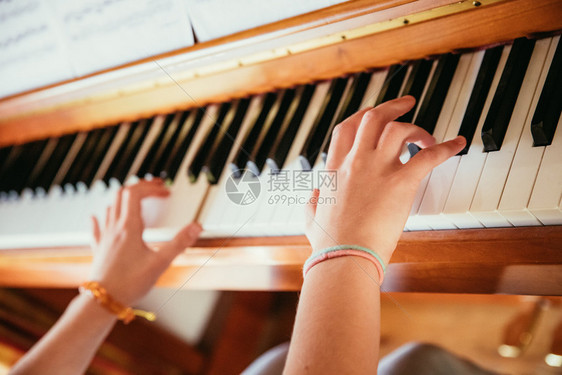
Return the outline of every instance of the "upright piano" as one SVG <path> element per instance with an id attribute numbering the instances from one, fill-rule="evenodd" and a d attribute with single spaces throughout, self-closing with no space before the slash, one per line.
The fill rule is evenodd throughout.
<path id="1" fill-rule="evenodd" d="M 312 185 L 321 173 L 333 126 L 359 109 L 407 94 L 417 97 L 416 108 L 402 119 L 426 128 L 439 142 L 463 134 L 469 143 L 462 152 L 434 170 L 422 183 L 383 285 L 384 291 L 404 291 L 562 295 L 562 127 L 560 117 L 562 105 L 562 2 L 554 0 L 411 1 L 407 0 L 358 1 L 339 5 L 88 76 L 0 100 L 0 285 L 23 287 L 75 287 L 82 281 L 91 261 L 89 215 L 102 217 L 119 187 L 138 178 L 162 177 L 170 184 L 171 198 L 144 202 L 147 241 L 156 246 L 197 215 L 205 229 L 201 239 L 177 258 L 158 283 L 169 287 L 260 290 L 298 290 L 302 282 L 301 267 L 311 250 L 304 234 L 304 205 Z M 404 155 L 415 155 L 416 149 L 410 145 Z"/>

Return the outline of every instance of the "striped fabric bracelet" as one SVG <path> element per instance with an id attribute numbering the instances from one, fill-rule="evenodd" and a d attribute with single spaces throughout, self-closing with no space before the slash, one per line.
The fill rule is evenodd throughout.
<path id="1" fill-rule="evenodd" d="M 356 245 L 339 245 L 324 249 L 317 253 L 310 256 L 304 264 L 303 269 L 303 277 L 305 277 L 309 270 L 316 265 L 326 260 L 346 256 L 356 256 L 364 258 L 372 262 L 376 267 L 381 285 L 383 281 L 386 267 L 381 257 L 377 253 L 370 249 Z"/>

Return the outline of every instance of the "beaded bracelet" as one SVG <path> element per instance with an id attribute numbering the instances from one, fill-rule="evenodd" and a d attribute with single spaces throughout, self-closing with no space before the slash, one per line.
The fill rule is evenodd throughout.
<path id="1" fill-rule="evenodd" d="M 304 264 L 303 269 L 303 277 L 305 277 L 309 270 L 316 265 L 326 260 L 346 256 L 356 256 L 364 258 L 372 262 L 376 268 L 379 276 L 380 284 L 382 284 L 386 270 L 386 267 L 381 257 L 377 253 L 370 249 L 356 245 L 339 245 L 324 249 L 317 253 L 310 256 Z"/>
<path id="2" fill-rule="evenodd" d="M 80 285 L 79 290 L 80 294 L 88 294 L 94 298 L 101 306 L 115 315 L 126 324 L 132 321 L 136 316 L 140 316 L 150 321 L 154 321 L 156 317 L 155 313 L 131 308 L 124 305 L 114 300 L 107 292 L 105 288 L 95 281 L 86 281 Z"/>

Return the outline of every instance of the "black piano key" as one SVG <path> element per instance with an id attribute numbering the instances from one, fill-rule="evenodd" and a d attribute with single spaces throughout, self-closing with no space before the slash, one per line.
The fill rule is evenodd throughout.
<path id="1" fill-rule="evenodd" d="M 95 149 L 105 129 L 96 129 L 88 132 L 86 139 L 72 163 L 70 168 L 64 177 L 61 183 L 61 186 L 70 185 L 76 185 L 80 180 L 82 172 L 86 168 L 92 157 Z"/>
<path id="2" fill-rule="evenodd" d="M 362 101 L 371 78 L 372 73 L 362 72 L 363 73 L 358 73 L 354 76 L 354 80 L 350 89 L 349 93 L 344 100 L 343 104 L 335 120 L 332 124 L 327 134 L 322 151 L 322 157 L 325 163 L 331 139 L 332 134 L 334 127 L 359 110 Z"/>
<path id="3" fill-rule="evenodd" d="M 14 169 L 21 154 L 24 150 L 25 145 L 17 145 L 10 148 L 9 152 L 4 161 L 0 167 L 0 191 L 4 192 L 8 192 L 10 189 L 10 184 L 11 182 L 10 177 Z"/>
<path id="4" fill-rule="evenodd" d="M 465 113 L 459 129 L 458 135 L 463 136 L 466 140 L 466 147 L 457 154 L 462 155 L 467 153 L 475 134 L 478 123 L 495 74 L 503 51 L 503 45 L 486 50 L 484 55 L 473 87 L 471 93 Z"/>
<path id="5" fill-rule="evenodd" d="M 28 144 L 21 144 L 13 147 L 7 157 L 5 162 L 0 170 L 0 191 L 8 193 L 9 191 L 13 190 L 13 176 L 16 171 L 18 167 L 18 163 L 22 156 L 26 151 L 26 147 L 28 147 Z"/>
<path id="6" fill-rule="evenodd" d="M 198 149 L 193 159 L 188 167 L 187 173 L 189 178 L 192 183 L 196 182 L 198 178 L 204 163 L 210 152 L 215 139 L 223 127 L 228 126 L 223 123 L 227 115 L 231 109 L 231 102 L 226 102 L 221 105 L 218 112 L 218 116 L 214 123 L 207 131 L 203 142 Z"/>
<path id="7" fill-rule="evenodd" d="M 321 150 L 323 142 L 332 122 L 346 86 L 347 82 L 347 78 L 337 78 L 332 82 L 327 95 L 314 122 L 311 130 L 299 156 L 303 170 L 311 170 Z"/>
<path id="8" fill-rule="evenodd" d="M 183 159 L 187 152 L 205 114 L 207 108 L 201 108 L 192 110 L 181 127 L 180 133 L 178 135 L 165 163 L 161 170 L 160 175 L 161 178 L 167 179 L 173 182 Z"/>
<path id="9" fill-rule="evenodd" d="M 406 65 L 397 64 L 390 67 L 386 77 L 385 82 L 378 96 L 374 106 L 376 106 L 384 102 L 397 98 L 400 93 L 401 88 L 406 75 L 407 71 Z"/>
<path id="10" fill-rule="evenodd" d="M 524 38 L 519 38 L 514 42 L 501 77 L 489 110 L 482 128 L 482 139 L 484 147 L 484 151 L 488 152 L 500 150 L 523 80 L 534 48 L 535 41 Z"/>
<path id="11" fill-rule="evenodd" d="M 238 101 L 234 115 L 230 118 L 225 118 L 225 124 L 229 124 L 227 127 L 223 127 L 217 136 L 209 154 L 202 168 L 210 184 L 216 184 L 220 177 L 224 168 L 229 154 L 233 146 L 234 141 L 237 136 L 245 116 L 251 100 L 249 97 Z"/>
<path id="12" fill-rule="evenodd" d="M 153 168 L 155 168 L 157 162 L 156 158 L 156 154 L 159 152 L 159 148 L 162 146 L 162 142 L 166 139 L 168 130 L 174 131 L 178 128 L 175 127 L 171 128 L 170 127 L 174 118 L 175 114 L 168 114 L 165 118 L 159 133 L 151 145 L 142 162 L 141 165 L 136 173 L 137 177 L 144 178 L 147 174 L 151 173 Z"/>
<path id="13" fill-rule="evenodd" d="M 425 129 L 428 133 L 433 134 L 436 124 L 440 114 L 460 58 L 459 54 L 446 54 L 439 59 L 434 73 L 427 90 L 415 119 L 415 124 Z"/>
<path id="14" fill-rule="evenodd" d="M 112 178 L 113 178 L 123 184 L 127 176 L 131 166 L 145 138 L 149 131 L 151 122 L 148 118 L 143 120 L 132 123 L 125 140 L 115 155 L 105 175 L 102 179 L 107 185 Z"/>
<path id="15" fill-rule="evenodd" d="M 407 143 L 407 148 L 409 152 L 410 156 L 410 158 L 416 155 L 421 149 L 420 147 L 413 143 Z"/>
<path id="16" fill-rule="evenodd" d="M 6 146 L 0 148 L 0 165 L 4 165 L 5 162 L 11 150 L 12 146 Z"/>
<path id="17" fill-rule="evenodd" d="M 271 121 L 267 121 L 256 143 L 256 146 L 253 151 L 250 159 L 247 164 L 250 170 L 252 170 L 256 175 L 260 175 L 265 163 L 272 144 L 275 143 L 276 137 L 280 135 L 279 130 L 284 122 L 292 103 L 296 100 L 295 89 L 288 89 L 283 93 L 282 98 L 277 108 L 274 109 L 275 115 Z"/>
<path id="18" fill-rule="evenodd" d="M 53 184 L 55 178 L 59 170 L 65 159 L 67 154 L 71 148 L 77 137 L 77 133 L 76 133 L 63 136 L 58 139 L 57 144 L 49 159 L 37 178 L 36 188 L 40 188 L 47 192 Z"/>
<path id="19" fill-rule="evenodd" d="M 85 164 L 81 174 L 78 181 L 82 182 L 88 187 L 90 187 L 92 183 L 96 173 L 106 154 L 119 128 L 118 126 L 113 126 L 103 129 L 100 137 L 92 152 L 91 156 L 86 164 Z"/>
<path id="20" fill-rule="evenodd" d="M 414 122 L 419 126 L 426 130 L 428 133 L 433 134 L 437 122 L 450 86 L 460 58 L 459 54 L 446 54 L 440 58 L 423 99 L 419 106 L 419 110 Z M 419 150 L 418 145 L 412 145 L 408 147 L 412 158 Z"/>
<path id="21" fill-rule="evenodd" d="M 18 184 L 23 177 L 22 174 L 26 172 L 23 168 L 26 163 L 26 159 L 29 158 L 29 155 L 32 150 L 33 143 L 26 143 L 16 147 L 20 151 L 16 154 L 12 153 L 11 158 L 8 165 L 3 174 L 2 179 L 4 180 L 2 186 L 2 191 L 8 192 L 15 191 Z"/>
<path id="22" fill-rule="evenodd" d="M 14 191 L 18 194 L 22 192 L 25 187 L 25 183 L 30 175 L 35 164 L 39 158 L 48 140 L 41 140 L 28 143 L 24 145 L 22 151 L 12 167 L 11 173 L 8 177 L 9 181 L 8 180 L 9 186 L 8 191 Z"/>
<path id="23" fill-rule="evenodd" d="M 540 146 L 546 146 L 551 145 L 562 110 L 562 42 L 559 40 L 556 50 L 554 55 L 536 108 L 531 123 L 531 130 L 535 147 Z"/>
<path id="24" fill-rule="evenodd" d="M 6 180 L 3 177 L 3 175 L 8 168 L 8 166 L 10 162 L 10 155 L 12 152 L 13 147 L 18 147 L 16 146 L 8 146 L 0 148 L 0 191 L 4 191 L 2 189 L 3 182 Z"/>
<path id="25" fill-rule="evenodd" d="M 178 138 L 182 130 L 182 126 L 185 122 L 190 112 L 188 111 L 184 111 L 175 114 L 172 121 L 168 127 L 159 148 L 154 156 L 152 163 L 147 173 L 156 177 L 162 176 L 164 167 L 170 153 L 175 144 L 175 142 Z"/>
<path id="26" fill-rule="evenodd" d="M 170 146 L 170 143 L 173 138 L 177 136 L 177 132 L 179 132 L 180 128 L 178 123 L 180 114 L 173 113 L 166 115 L 160 132 L 152 144 L 145 157 L 137 173 L 138 177 L 143 178 L 147 175 L 156 176 L 160 174 L 160 168 L 164 161 L 163 157 Z"/>
<path id="27" fill-rule="evenodd" d="M 429 77 L 433 63 L 433 60 L 418 60 L 413 63 L 412 68 L 404 87 L 402 95 L 408 95 L 413 96 L 416 100 L 416 105 L 407 113 L 399 117 L 397 121 L 410 123 L 413 119 L 416 109 L 420 104 L 421 97 Z"/>
<path id="28" fill-rule="evenodd" d="M 59 138 L 50 138 L 47 142 L 41 154 L 34 165 L 31 172 L 27 178 L 25 183 L 25 187 L 32 190 L 37 189 L 40 175 L 45 168 L 47 164 L 55 150 L 59 142 Z"/>
<path id="29" fill-rule="evenodd" d="M 240 177 L 245 166 L 252 156 L 254 148 L 256 147 L 257 141 L 267 119 L 278 98 L 279 94 L 277 93 L 267 93 L 263 99 L 262 107 L 259 113 L 251 127 L 245 134 L 239 149 L 237 150 L 233 159 L 230 165 L 232 172 L 236 177 Z"/>
<path id="30" fill-rule="evenodd" d="M 308 108 L 316 87 L 315 85 L 307 85 L 298 87 L 295 101 L 291 104 L 284 122 L 279 131 L 279 135 L 276 139 L 271 147 L 268 157 L 266 161 L 268 164 L 272 173 L 278 173 L 284 165 L 285 161 L 296 135 L 303 118 Z"/>
<path id="31" fill-rule="evenodd" d="M 368 72 L 363 72 L 355 74 L 353 83 L 352 84 L 349 95 L 344 99 L 342 106 L 342 110 L 337 114 L 335 125 L 343 121 L 352 115 L 360 109 L 360 106 L 370 81 L 372 73 Z"/>
<path id="32" fill-rule="evenodd" d="M 14 191 L 19 194 L 21 193 L 26 186 L 25 184 L 31 173 L 45 146 L 46 146 L 47 140 L 41 140 L 28 143 L 24 145 L 24 149 L 18 159 L 10 177 L 10 190 Z"/>

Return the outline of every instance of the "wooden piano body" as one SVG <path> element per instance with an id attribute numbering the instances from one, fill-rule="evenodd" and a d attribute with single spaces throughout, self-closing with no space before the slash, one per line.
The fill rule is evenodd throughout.
<path id="1" fill-rule="evenodd" d="M 193 58 L 186 68 L 174 72 L 174 80 L 161 75 L 156 78 L 149 70 L 122 79 L 106 80 L 105 78 L 130 68 L 153 65 L 155 61 L 148 59 L 77 81 L 67 82 L 0 101 L 0 147 L 219 102 L 453 51 L 477 48 L 513 40 L 519 37 L 547 34 L 562 30 L 562 2 L 555 0 L 525 1 L 526 0 L 452 1 L 354 1 L 154 58 L 160 61 L 205 54 L 208 60 Z M 508 293 L 508 294 L 562 295 L 562 226 L 404 232 L 386 275 L 383 291 L 446 292 L 446 293 Z M 159 281 L 159 285 L 180 288 L 241 290 L 299 290 L 302 282 L 301 266 L 311 251 L 304 236 L 250 237 L 200 239 L 194 247 L 179 257 Z M 88 247 L 56 247 L 0 250 L 0 285 L 13 287 L 76 287 L 81 282 L 91 259 Z M 312 31 L 323 27 L 334 32 L 283 47 L 265 49 L 270 41 L 290 37 L 292 33 Z M 201 65 L 201 61 L 209 61 L 208 56 L 222 56 L 227 49 L 233 58 L 216 58 L 211 64 Z M 230 47 L 245 41 L 256 48 L 245 51 L 242 47 Z M 354 21 L 361 19 L 364 24 L 354 28 Z M 371 24 L 365 24 L 365 18 L 371 17 Z"/>

